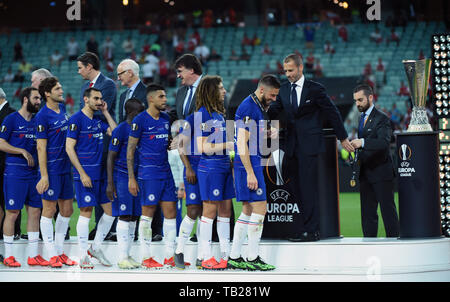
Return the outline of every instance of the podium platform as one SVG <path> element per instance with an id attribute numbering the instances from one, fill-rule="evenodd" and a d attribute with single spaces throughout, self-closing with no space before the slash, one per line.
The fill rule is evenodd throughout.
<path id="1" fill-rule="evenodd" d="M 97 263 L 96 259 L 91 260 L 96 267 L 92 270 L 82 270 L 78 267 L 64 267 L 60 269 L 29 267 L 26 263 L 26 240 L 15 241 L 14 252 L 22 267 L 15 269 L 0 265 L 0 282 L 16 281 L 65 282 L 107 282 L 114 281 L 125 282 L 129 281 L 142 282 L 274 282 L 344 281 L 348 282 L 421 281 L 450 281 L 450 238 L 419 240 L 403 240 L 383 238 L 364 239 L 360 238 L 340 238 L 307 243 L 297 243 L 275 240 L 262 240 L 261 245 L 261 255 L 267 262 L 275 265 L 278 269 L 268 272 L 255 272 L 228 270 L 222 271 L 206 271 L 196 269 L 194 265 L 197 252 L 197 243 L 187 242 L 184 259 L 193 265 L 185 270 L 166 268 L 158 270 L 137 269 L 131 270 L 122 270 L 117 267 L 117 243 L 105 242 L 103 248 L 106 256 L 114 263 L 113 267 L 105 267 Z M 72 259 L 77 260 L 78 250 L 76 238 L 72 237 L 66 244 L 66 252 Z M 163 258 L 164 246 L 162 242 L 154 242 L 153 249 L 156 259 L 161 262 Z M 135 242 L 132 248 L 132 256 L 139 260 L 139 244 Z M 219 243 L 213 243 L 213 252 L 216 258 L 219 254 Z M 247 246 L 245 243 L 242 251 L 246 255 Z M 40 252 L 44 243 L 39 242 Z M 44 252 L 44 258 L 48 258 Z"/>

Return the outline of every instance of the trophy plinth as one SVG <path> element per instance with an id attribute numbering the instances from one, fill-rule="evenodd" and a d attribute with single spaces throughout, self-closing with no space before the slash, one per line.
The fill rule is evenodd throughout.
<path id="1" fill-rule="evenodd" d="M 408 80 L 413 107 L 412 109 L 411 120 L 407 130 L 407 132 L 426 132 L 433 131 L 428 119 L 426 108 L 426 98 L 428 90 L 430 71 L 432 60 L 430 59 L 425 59 L 421 60 L 407 60 L 401 61 L 404 65 L 406 75 Z"/>

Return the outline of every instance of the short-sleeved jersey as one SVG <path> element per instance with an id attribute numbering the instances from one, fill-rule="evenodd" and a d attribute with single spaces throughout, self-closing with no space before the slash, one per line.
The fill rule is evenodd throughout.
<path id="1" fill-rule="evenodd" d="M 189 152 L 187 156 L 191 166 L 197 166 L 199 162 L 201 156 L 198 151 L 197 145 L 195 140 L 194 127 L 194 113 L 186 117 L 185 122 L 181 129 L 180 130 L 180 135 L 185 136 L 189 139 L 188 146 L 186 146 L 186 151 Z"/>
<path id="2" fill-rule="evenodd" d="M 37 169 L 38 163 L 36 145 L 36 126 L 34 118 L 28 121 L 22 117 L 19 112 L 14 112 L 7 116 L 4 120 L 0 130 L 0 137 L 9 143 L 13 147 L 24 149 L 30 153 L 34 157 L 35 166 L 33 167 L 28 166 L 27 160 L 22 155 L 6 153 L 4 177 L 8 177 L 10 176 L 18 178 L 35 178 L 37 175 Z"/>
<path id="3" fill-rule="evenodd" d="M 130 136 L 139 139 L 137 147 L 138 167 L 138 179 L 142 180 L 171 178 L 172 176 L 168 159 L 168 148 L 170 128 L 170 117 L 165 113 L 161 111 L 159 119 L 155 120 L 146 110 L 135 117 L 131 126 Z"/>
<path id="4" fill-rule="evenodd" d="M 114 176 L 122 178 L 128 178 L 127 161 L 127 150 L 128 142 L 131 126 L 125 121 L 121 123 L 113 130 L 109 147 L 109 150 L 112 151 L 117 152 L 117 156 L 114 165 Z M 137 170 L 137 159 L 135 156 L 135 163 L 134 167 L 135 173 Z"/>
<path id="5" fill-rule="evenodd" d="M 69 128 L 67 132 L 67 137 L 77 140 L 75 147 L 75 151 L 82 167 L 92 180 L 97 180 L 101 179 L 105 176 L 101 171 L 103 144 L 104 135 L 110 125 L 95 117 L 91 119 L 80 110 L 80 111 L 74 114 L 69 120 Z M 79 180 L 80 176 L 77 170 L 73 169 L 74 180 Z"/>
<path id="6" fill-rule="evenodd" d="M 215 144 L 226 143 L 226 122 L 223 116 L 216 112 L 209 113 L 205 107 L 201 107 L 198 112 L 194 113 L 194 130 L 195 140 L 197 143 L 197 137 L 207 137 L 207 142 Z M 226 154 L 226 150 L 224 148 L 220 153 L 209 155 L 202 153 L 199 163 L 199 171 L 209 172 L 214 171 L 220 172 L 223 171 L 227 171 L 231 168 L 229 155 Z"/>
<path id="7" fill-rule="evenodd" d="M 58 174 L 56 175 L 70 173 L 70 161 L 66 152 L 65 147 L 66 135 L 68 128 L 68 120 L 69 118 L 63 104 L 59 104 L 59 113 L 56 112 L 44 105 L 35 117 L 36 125 L 36 139 L 47 139 L 47 169 L 49 174 Z"/>
<path id="8" fill-rule="evenodd" d="M 262 145 L 261 143 L 266 130 L 266 123 L 262 110 L 255 100 L 256 96 L 252 95 L 243 100 L 238 108 L 235 115 L 235 129 L 236 127 L 235 136 L 235 167 L 244 168 L 239 155 L 237 147 L 237 134 L 240 128 L 247 130 L 250 134 L 247 144 L 250 155 L 250 160 L 253 167 L 261 167 L 261 149 Z"/>

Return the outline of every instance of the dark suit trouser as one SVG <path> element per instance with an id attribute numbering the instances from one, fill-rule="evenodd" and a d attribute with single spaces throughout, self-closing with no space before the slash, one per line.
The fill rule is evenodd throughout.
<path id="1" fill-rule="evenodd" d="M 370 183 L 366 178 L 360 178 L 360 192 L 361 212 L 362 228 L 364 237 L 377 237 L 378 227 L 378 216 L 377 212 L 378 204 L 380 204 L 380 209 L 384 224 L 387 237 L 398 237 L 399 233 L 399 226 L 398 217 L 394 200 L 394 194 L 393 181 L 383 181 L 375 183 Z"/>
<path id="2" fill-rule="evenodd" d="M 293 157 L 296 163 L 297 171 L 297 179 L 294 180 L 298 185 L 296 192 L 298 199 L 300 202 L 299 207 L 303 223 L 303 229 L 299 232 L 309 232 L 311 233 L 319 231 L 320 220 L 318 198 L 318 155 L 303 155 L 297 154 Z"/>

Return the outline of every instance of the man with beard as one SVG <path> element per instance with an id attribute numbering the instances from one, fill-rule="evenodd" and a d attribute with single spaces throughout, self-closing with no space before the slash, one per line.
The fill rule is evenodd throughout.
<path id="1" fill-rule="evenodd" d="M 94 268 L 88 256 L 94 257 L 102 264 L 106 266 L 112 265 L 106 258 L 101 249 L 101 244 L 109 231 L 114 220 L 112 213 L 111 203 L 105 196 L 107 182 L 102 172 L 102 163 L 103 137 L 105 133 L 110 137 L 112 132 L 117 126 L 114 120 L 109 113 L 107 104 L 103 101 L 102 94 L 97 88 L 88 88 L 84 93 L 84 98 L 85 104 L 83 108 L 69 119 L 69 128 L 67 133 L 66 146 L 66 151 L 74 168 L 74 180 L 76 197 L 80 213 L 77 225 L 77 232 L 80 251 L 80 268 Z M 97 231 L 92 246 L 88 249 L 89 222 L 92 215 L 93 207 L 99 205 L 102 207 L 104 212 L 97 225 Z M 93 115 L 100 110 L 107 121 L 107 124 Z"/>
<path id="2" fill-rule="evenodd" d="M 25 204 L 28 216 L 27 226 L 28 240 L 28 266 L 48 266 L 49 262 L 43 259 L 38 253 L 39 223 L 42 202 L 36 189 L 37 177 L 37 155 L 35 137 L 36 126 L 33 114 L 37 113 L 41 102 L 41 98 L 37 88 L 29 87 L 22 91 L 20 97 L 22 106 L 20 110 L 11 114 L 5 118 L 0 131 L 0 150 L 6 153 L 5 167 L 4 192 L 6 203 L 6 215 L 3 226 L 3 235 L 5 247 L 5 255 L 4 264 L 9 267 L 20 267 L 21 265 L 13 255 L 14 224 L 20 212 Z"/>
<path id="3" fill-rule="evenodd" d="M 319 154 L 325 152 L 325 141 L 322 129 L 325 121 L 331 125 L 340 141 L 343 148 L 350 152 L 354 152 L 354 148 L 350 143 L 340 114 L 337 108 L 326 93 L 325 88 L 319 83 L 306 79 L 303 73 L 303 61 L 298 54 L 290 54 L 283 60 L 283 68 L 288 81 L 282 84 L 276 101 L 271 104 L 268 112 L 271 119 L 277 119 L 282 112 L 286 113 L 286 131 L 285 156 L 297 166 L 296 184 L 300 209 L 303 222 L 300 230 L 295 230 L 295 234 L 288 239 L 295 242 L 316 241 L 320 239 L 319 229 L 320 221 L 318 198 L 318 176 Z"/>
<path id="4" fill-rule="evenodd" d="M 267 123 L 268 119 L 267 110 L 272 102 L 276 100 L 280 87 L 280 83 L 274 75 L 266 75 L 260 80 L 256 91 L 246 98 L 237 109 L 235 117 L 236 133 L 236 154 L 234 168 L 236 195 L 236 200 L 243 203 L 242 212 L 237 221 L 234 228 L 234 238 L 232 248 L 228 262 L 228 267 L 240 269 L 259 270 L 272 270 L 276 268 L 272 265 L 267 264 L 259 257 L 259 244 L 262 234 L 264 220 L 267 204 L 265 183 L 260 148 L 262 139 L 275 138 L 276 133 L 275 129 L 267 129 Z M 240 253 L 243 242 L 248 234 L 248 251 L 247 262 L 242 258 Z"/>
<path id="5" fill-rule="evenodd" d="M 393 185 L 394 175 L 394 169 L 390 151 L 390 144 L 392 132 L 389 118 L 384 114 L 375 108 L 373 102 L 373 91 L 370 86 L 364 84 L 356 86 L 353 96 L 357 107 L 361 115 L 358 132 L 358 138 L 351 141 L 352 146 L 359 151 L 360 172 L 359 176 L 360 182 L 360 195 L 362 222 L 362 228 L 364 237 L 376 237 L 378 230 L 378 219 L 377 208 L 379 203 L 387 237 L 398 237 L 399 233 L 399 224 L 398 217 L 394 200 L 394 189 Z"/>
<path id="6" fill-rule="evenodd" d="M 149 268 L 161 268 L 163 265 L 157 262 L 152 256 L 151 250 L 152 230 L 151 226 L 157 203 L 161 205 L 164 217 L 163 227 L 165 248 L 165 256 L 164 265 L 169 267 L 175 266 L 174 258 L 176 233 L 176 205 L 177 200 L 175 184 L 168 160 L 168 151 L 170 128 L 170 120 L 169 115 L 162 111 L 166 110 L 167 97 L 164 87 L 156 84 L 151 84 L 147 88 L 148 109 L 136 116 L 132 123 L 128 142 L 127 153 L 128 187 L 130 193 L 134 196 L 141 196 L 142 213 L 139 226 L 139 237 L 143 254 L 142 266 Z M 135 153 L 136 149 L 138 153 L 138 182 L 135 177 Z"/>

